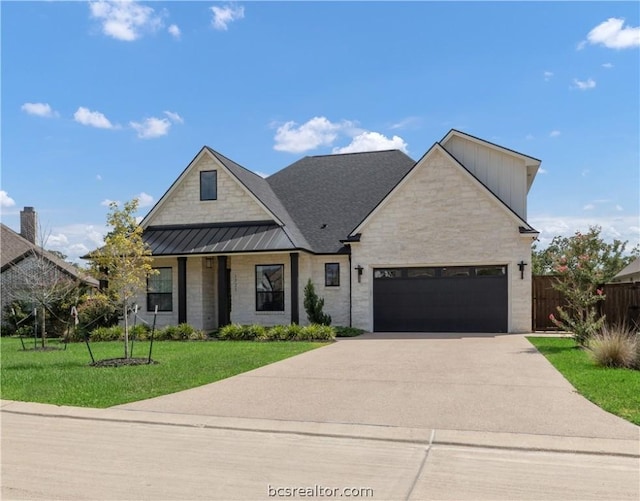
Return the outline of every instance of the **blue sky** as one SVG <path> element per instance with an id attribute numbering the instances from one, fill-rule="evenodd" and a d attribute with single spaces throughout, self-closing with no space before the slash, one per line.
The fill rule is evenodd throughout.
<path id="1" fill-rule="evenodd" d="M 528 221 L 541 232 L 542 247 L 556 234 L 569 235 L 592 224 L 602 225 L 604 237 L 640 242 L 640 5 L 635 2 L 470 2 L 242 2 L 6 2 L 1 3 L 2 39 L 2 164 L 0 202 L 3 222 L 18 231 L 20 208 L 34 205 L 49 247 L 74 258 L 101 244 L 108 201 L 140 197 L 142 217 L 205 144 L 252 170 L 267 176 L 306 155 L 397 148 L 417 159 L 453 127 L 542 160 L 542 168 L 529 195 Z"/>

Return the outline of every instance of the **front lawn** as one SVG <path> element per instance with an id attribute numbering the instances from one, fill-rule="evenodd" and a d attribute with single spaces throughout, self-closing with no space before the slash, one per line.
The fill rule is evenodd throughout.
<path id="1" fill-rule="evenodd" d="M 88 365 L 91 359 L 84 343 L 70 343 L 66 350 L 38 351 L 23 351 L 18 338 L 2 338 L 0 343 L 1 353 L 1 399 L 75 406 L 103 408 L 176 392 L 216 381 L 284 359 L 324 345 L 316 342 L 275 342 L 269 343 L 226 341 L 207 341 L 187 342 L 165 341 L 154 343 L 152 358 L 159 363 L 151 365 L 112 367 L 92 367 Z M 119 357 L 123 354 L 123 342 L 102 342 L 90 344 L 96 360 Z M 149 342 L 136 342 L 134 348 L 134 357 L 147 357 Z M 54 340 L 49 346 L 60 346 Z"/>
<path id="2" fill-rule="evenodd" d="M 549 337 L 528 337 L 528 339 L 577 390 L 580 394 L 605 410 L 621 417 L 635 424 L 640 426 L 640 371 L 628 369 L 598 367 L 591 359 L 586 350 L 576 348 L 576 344 L 571 338 Z"/>

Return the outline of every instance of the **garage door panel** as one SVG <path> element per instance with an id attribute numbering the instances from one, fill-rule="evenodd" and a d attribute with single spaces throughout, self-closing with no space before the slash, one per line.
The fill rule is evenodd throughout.
<path id="1" fill-rule="evenodd" d="M 494 276 L 448 276 L 428 277 L 406 278 L 410 274 L 404 271 L 401 278 L 374 278 L 374 331 L 483 332 L 507 332 L 507 306 L 508 302 L 506 273 Z"/>

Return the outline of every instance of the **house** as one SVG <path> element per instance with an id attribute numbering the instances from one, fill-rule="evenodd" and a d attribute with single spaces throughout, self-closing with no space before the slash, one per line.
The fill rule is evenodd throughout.
<path id="1" fill-rule="evenodd" d="M 92 287 L 98 287 L 98 281 L 81 273 L 77 268 L 54 254 L 45 250 L 37 244 L 37 214 L 33 207 L 24 207 L 20 214 L 20 234 L 3 224 L 0 224 L 0 287 L 1 307 L 3 312 L 6 305 L 10 303 L 18 297 L 23 297 L 22 291 L 29 285 L 24 282 L 28 282 L 33 286 L 38 284 L 55 283 L 64 279 L 78 280 Z"/>
<path id="2" fill-rule="evenodd" d="M 637 258 L 631 262 L 619 272 L 611 279 L 611 283 L 629 283 L 640 282 L 640 258 Z"/>
<path id="3" fill-rule="evenodd" d="M 141 222 L 158 273 L 149 278 L 147 294 L 137 299 L 149 321 L 156 307 L 158 325 L 186 322 L 209 331 L 230 322 L 270 324 L 307 323 L 302 294 L 309 278 L 325 302 L 324 311 L 332 316 L 334 325 L 349 325 L 371 331 L 407 331 L 526 332 L 531 328 L 531 244 L 538 234 L 527 222 L 527 196 L 541 161 L 453 129 L 416 161 L 397 150 L 306 157 L 264 179 L 207 146 L 203 147 Z"/>

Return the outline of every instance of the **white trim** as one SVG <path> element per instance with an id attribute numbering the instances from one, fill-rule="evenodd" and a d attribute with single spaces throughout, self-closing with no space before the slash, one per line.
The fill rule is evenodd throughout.
<path id="1" fill-rule="evenodd" d="M 495 150 L 508 155 L 515 157 L 524 161 L 526 166 L 532 166 L 539 167 L 541 161 L 535 158 L 509 149 L 501 146 L 467 134 L 458 130 L 452 129 L 447 134 L 440 142 L 443 145 L 447 143 L 453 136 L 458 137 Z"/>

